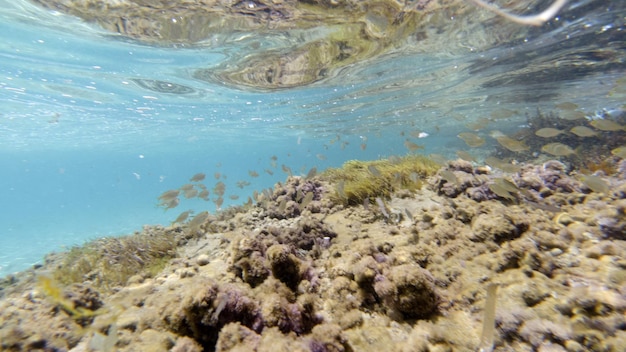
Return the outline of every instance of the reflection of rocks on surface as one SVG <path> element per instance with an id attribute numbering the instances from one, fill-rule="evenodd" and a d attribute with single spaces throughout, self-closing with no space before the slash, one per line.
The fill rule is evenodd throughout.
<path id="1" fill-rule="evenodd" d="M 526 30 L 517 26 L 503 26 L 502 23 L 487 29 L 476 19 L 482 16 L 493 17 L 486 11 L 479 11 L 462 1 L 445 2 L 432 0 L 420 1 L 371 0 L 365 1 L 300 1 L 296 0 L 274 1 L 218 1 L 214 0 L 174 2 L 163 0 L 148 1 L 78 0 L 33 0 L 44 7 L 79 17 L 88 22 L 94 23 L 109 31 L 149 43 L 184 46 L 210 45 L 221 42 L 239 42 L 253 50 L 247 55 L 229 60 L 219 67 L 199 68 L 191 74 L 197 80 L 265 90 L 294 87 L 310 84 L 332 75 L 339 68 L 366 60 L 413 42 L 419 42 L 419 48 L 425 52 L 437 50 L 441 43 L 450 40 L 444 36 L 446 32 L 454 33 L 460 30 L 477 34 L 476 38 L 470 37 L 463 38 L 463 45 L 477 50 L 515 38 L 522 38 Z M 281 47 L 260 50 L 264 37 L 280 37 Z M 448 21 L 451 16 L 456 19 L 452 22 Z M 242 40 L 242 33 L 248 36 Z"/>

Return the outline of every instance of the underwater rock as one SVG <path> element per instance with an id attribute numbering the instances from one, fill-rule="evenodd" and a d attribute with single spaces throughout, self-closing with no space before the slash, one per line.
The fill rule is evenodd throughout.
<path id="1" fill-rule="evenodd" d="M 290 289 L 295 290 L 301 280 L 301 262 L 286 245 L 273 245 L 266 251 L 266 259 L 273 275 L 275 277 L 289 287 Z"/>
<path id="2" fill-rule="evenodd" d="M 604 237 L 620 240 L 626 240 L 626 200 L 619 200 L 606 209 L 595 215 L 595 219 Z"/>
<path id="3" fill-rule="evenodd" d="M 428 318 L 438 311 L 438 306 L 440 302 L 440 296 L 437 292 L 432 275 L 426 270 L 416 265 L 405 264 L 397 266 L 385 271 L 386 277 L 381 277 L 374 285 L 374 290 L 382 299 L 386 307 L 392 311 L 399 312 L 403 317 L 408 319 L 412 318 L 423 319 Z"/>
<path id="4" fill-rule="evenodd" d="M 215 347 L 215 351 L 252 351 L 257 350 L 261 336 L 254 331 L 242 325 L 238 322 L 234 322 L 225 325 L 221 331 Z"/>
<path id="5" fill-rule="evenodd" d="M 210 257 L 206 254 L 200 254 L 196 259 L 196 263 L 200 266 L 202 266 L 207 265 L 210 261 Z"/>
<path id="6" fill-rule="evenodd" d="M 479 202 L 462 193 L 452 199 L 437 191 L 438 181 L 418 190 L 393 193 L 386 203 L 392 209 L 406 210 L 413 217 L 393 224 L 360 205 L 332 206 L 332 194 L 324 189 L 335 189 L 334 183 L 293 181 L 292 186 L 276 185 L 276 197 L 297 195 L 304 185 L 321 192 L 297 217 L 271 218 L 267 210 L 275 200 L 270 196 L 247 208 L 215 215 L 210 224 L 217 232 L 175 242 L 177 256 L 165 261 L 158 272 L 116 284 L 116 289 L 96 292 L 89 275 L 60 288 L 50 279 L 46 290 L 35 284 L 38 275 L 67 265 L 67 254 L 50 256 L 42 268 L 8 279 L 0 301 L 0 350 L 14 351 L 51 349 L 75 351 L 105 344 L 118 352 L 150 351 L 353 351 L 478 350 L 486 287 L 493 282 L 499 285 L 496 313 L 495 350 L 524 350 L 622 351 L 626 340 L 626 261 L 623 257 L 626 243 L 618 234 L 626 207 L 626 201 L 615 192 L 608 194 L 569 192 L 545 186 L 541 166 L 523 166 L 519 174 L 448 170 L 459 175 L 481 176 L 481 187 L 497 178 L 512 180 L 520 188 L 515 201 L 491 200 Z M 546 166 L 549 184 L 573 180 L 560 163 Z M 539 191 L 521 186 L 519 176 L 533 176 Z M 526 200 L 561 206 L 557 213 Z M 136 249 L 156 239 L 151 236 L 140 236 Z M 606 175 L 607 183 L 619 187 L 623 181 Z M 78 307 L 93 315 L 93 319 L 81 319 Z M 321 214 L 308 211 L 313 203 L 320 204 Z M 181 226 L 176 226 L 175 239 L 182 235 Z M 201 257 L 209 259 L 203 266 L 198 261 Z M 153 228 L 154 235 L 168 233 Z"/>
<path id="7" fill-rule="evenodd" d="M 480 214 L 473 220 L 471 233 L 469 239 L 476 242 L 493 241 L 500 243 L 520 237 L 528 228 L 529 224 L 522 214 L 514 210 L 517 207 L 511 207 L 507 209 L 501 206 L 494 206 L 489 213 Z"/>
<path id="8" fill-rule="evenodd" d="M 520 171 L 520 175 L 516 180 L 519 186 L 532 189 L 544 195 L 548 195 L 554 192 L 561 192 L 565 193 L 580 192 L 582 183 L 574 178 L 568 176 L 566 170 L 566 166 L 561 162 L 554 160 L 550 160 L 539 166 L 532 165 L 525 167 Z M 551 190 L 546 194 L 545 189 Z"/>
<path id="9" fill-rule="evenodd" d="M 350 351 L 352 350 L 342 334 L 342 330 L 340 326 L 336 324 L 322 324 L 314 327 L 310 338 L 309 347 L 311 352 L 339 352 Z"/>
<path id="10" fill-rule="evenodd" d="M 289 177 L 284 185 L 278 184 L 274 189 L 271 200 L 265 203 L 267 215 L 271 218 L 280 219 L 294 218 L 300 215 L 306 207 L 313 213 L 319 213 L 321 209 L 317 201 L 321 200 L 324 189 L 321 183 L 316 180 L 305 180 L 300 177 Z M 308 204 L 305 201 L 307 194 L 311 194 Z"/>
<path id="11" fill-rule="evenodd" d="M 186 336 L 182 336 L 184 337 L 179 337 L 176 341 L 175 345 L 172 347 L 171 352 L 202 352 L 202 347 L 192 339 Z"/>
<path id="12" fill-rule="evenodd" d="M 248 295 L 245 290 L 239 288 L 233 284 L 221 286 L 214 282 L 209 281 L 204 285 L 200 286 L 198 290 L 183 299 L 178 305 L 162 312 L 162 317 L 168 328 L 179 335 L 191 336 L 205 348 L 212 349 L 215 345 L 221 328 L 229 323 L 238 322 L 254 331 L 260 332 L 263 326 L 263 320 L 259 303 Z"/>
<path id="13" fill-rule="evenodd" d="M 266 246 L 264 242 L 257 238 L 244 237 L 235 239 L 231 246 L 232 265 L 229 269 L 235 273 L 235 275 L 251 286 L 255 287 L 262 283 L 269 275 L 269 270 L 265 264 L 265 258 Z"/>

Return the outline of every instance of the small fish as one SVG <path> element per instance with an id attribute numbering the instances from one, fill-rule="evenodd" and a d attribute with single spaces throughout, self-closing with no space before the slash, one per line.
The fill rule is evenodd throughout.
<path id="1" fill-rule="evenodd" d="M 287 202 L 286 199 L 282 199 L 282 201 L 280 202 L 278 210 L 279 210 L 279 213 L 283 213 L 285 211 Z"/>
<path id="2" fill-rule="evenodd" d="M 560 115 L 559 113 L 559 118 L 566 120 L 572 121 L 581 119 L 585 118 L 585 113 L 579 110 L 564 110 L 566 111 L 561 111 Z"/>
<path id="3" fill-rule="evenodd" d="M 287 173 L 290 176 L 292 176 L 292 172 L 291 168 L 290 168 L 287 166 L 283 164 L 281 166 L 283 172 Z"/>
<path id="4" fill-rule="evenodd" d="M 456 176 L 452 171 L 446 170 L 442 170 L 441 169 L 440 174 L 442 178 L 443 179 L 449 183 L 457 185 L 459 184 L 458 178 Z"/>
<path id="5" fill-rule="evenodd" d="M 582 177 L 582 182 L 594 192 L 608 194 L 609 190 L 609 184 L 604 180 L 600 177 L 591 175 L 586 175 Z"/>
<path id="6" fill-rule="evenodd" d="M 613 121 L 609 120 L 602 119 L 598 119 L 590 122 L 590 125 L 599 130 L 604 131 L 617 131 L 624 130 L 624 126 L 621 125 Z"/>
<path id="7" fill-rule="evenodd" d="M 555 156 L 566 156 L 576 153 L 573 149 L 566 145 L 561 143 L 550 143 L 545 145 L 540 149 L 544 152 Z"/>
<path id="8" fill-rule="evenodd" d="M 196 189 L 189 189 L 184 192 L 184 196 L 186 199 L 190 199 L 196 197 L 199 193 L 200 192 Z"/>
<path id="9" fill-rule="evenodd" d="M 436 163 L 440 165 L 445 165 L 447 162 L 447 158 L 440 154 L 430 154 L 429 157 L 432 160 Z"/>
<path id="10" fill-rule="evenodd" d="M 337 193 L 340 198 L 344 199 L 346 198 L 345 189 L 344 191 L 345 186 L 345 182 L 346 181 L 342 180 L 338 182 L 336 190 L 337 190 Z"/>
<path id="11" fill-rule="evenodd" d="M 617 156 L 623 159 L 626 159 L 626 146 L 622 146 L 611 150 L 611 154 L 615 156 Z"/>
<path id="12" fill-rule="evenodd" d="M 469 132 L 462 132 L 457 135 L 457 137 L 461 139 L 470 147 L 477 147 L 481 146 L 485 143 L 485 139 L 473 133 Z"/>
<path id="13" fill-rule="evenodd" d="M 507 149 L 513 152 L 519 152 L 528 151 L 530 148 L 525 144 L 521 141 L 516 140 L 507 136 L 501 136 L 496 138 L 497 142 L 502 146 Z"/>
<path id="14" fill-rule="evenodd" d="M 405 215 L 406 213 L 407 217 L 411 222 L 412 223 L 414 223 L 414 218 L 410 211 L 406 208 L 404 209 L 405 211 Z"/>
<path id="15" fill-rule="evenodd" d="M 384 202 L 380 197 L 376 197 L 375 200 L 379 207 L 380 212 L 381 212 L 386 219 L 390 219 L 390 216 L 387 210 L 386 206 Z"/>
<path id="16" fill-rule="evenodd" d="M 577 104 L 570 102 L 565 102 L 557 104 L 556 103 L 556 108 L 562 110 L 567 110 L 569 111 L 578 109 L 579 106 Z"/>
<path id="17" fill-rule="evenodd" d="M 183 212 L 170 224 L 180 223 L 184 222 L 194 211 L 192 210 L 188 210 Z"/>
<path id="18" fill-rule="evenodd" d="M 302 200 L 301 205 L 302 208 L 306 207 L 313 199 L 314 195 L 314 193 L 309 191 L 304 197 Z"/>
<path id="19" fill-rule="evenodd" d="M 324 154 L 318 153 L 317 155 L 316 153 L 316 158 L 322 161 L 326 160 L 327 158 Z"/>
<path id="20" fill-rule="evenodd" d="M 192 184 L 185 184 L 179 188 L 182 192 L 187 191 L 194 188 L 194 185 Z"/>
<path id="21" fill-rule="evenodd" d="M 214 187 L 213 189 L 213 193 L 219 196 L 223 196 L 226 188 L 226 186 L 223 182 L 219 181 Z"/>
<path id="22" fill-rule="evenodd" d="M 456 152 L 456 154 L 459 158 L 463 160 L 473 162 L 471 161 L 476 161 L 476 159 L 474 156 L 467 152 L 462 150 L 460 150 Z"/>
<path id="23" fill-rule="evenodd" d="M 515 198 L 510 192 L 500 185 L 495 183 L 489 185 L 489 189 L 495 194 L 500 197 L 503 198 L 511 200 L 515 200 Z"/>
<path id="24" fill-rule="evenodd" d="M 269 175 L 273 175 L 274 173 L 272 170 L 268 169 L 264 169 L 264 173 L 265 172 Z"/>
<path id="25" fill-rule="evenodd" d="M 368 169 L 371 174 L 376 177 L 381 177 L 382 175 L 380 171 L 373 165 L 368 165 Z"/>
<path id="26" fill-rule="evenodd" d="M 175 198 L 165 202 L 163 202 L 158 205 L 163 206 L 164 206 L 165 210 L 171 209 L 174 208 L 179 205 L 180 200 L 178 199 L 180 198 Z"/>
<path id="27" fill-rule="evenodd" d="M 208 211 L 203 211 L 192 218 L 187 225 L 188 225 L 188 227 L 192 229 L 196 229 L 200 226 L 208 219 L 209 215 Z"/>
<path id="28" fill-rule="evenodd" d="M 502 108 L 504 109 L 501 109 L 495 110 L 491 112 L 490 117 L 495 120 L 503 119 L 508 118 L 514 115 L 518 114 L 518 112 L 513 110 Z"/>
<path id="29" fill-rule="evenodd" d="M 504 178 L 495 178 L 494 183 L 507 191 L 511 193 L 515 193 L 519 191 L 519 188 L 513 182 L 508 180 Z"/>
<path id="30" fill-rule="evenodd" d="M 417 150 L 426 148 L 423 145 L 419 145 L 408 140 L 405 140 L 404 144 L 407 149 L 412 152 L 416 151 Z"/>
<path id="31" fill-rule="evenodd" d="M 598 135 L 598 133 L 587 127 L 583 126 L 575 126 L 570 129 L 570 132 L 580 137 L 593 137 Z"/>
<path id="32" fill-rule="evenodd" d="M 312 167 L 308 172 L 305 178 L 306 179 L 310 179 L 314 177 L 317 173 L 317 169 L 316 167 Z"/>
<path id="33" fill-rule="evenodd" d="M 367 145 L 366 143 L 362 143 L 360 146 L 360 149 L 364 151 L 365 149 L 366 151 Z"/>
<path id="34" fill-rule="evenodd" d="M 206 176 L 204 173 L 197 173 L 191 177 L 190 182 L 198 182 L 204 180 Z"/>
<path id="35" fill-rule="evenodd" d="M 199 193 L 197 197 L 206 201 L 210 200 L 209 199 L 209 191 L 205 189 L 200 192 Z"/>
<path id="36" fill-rule="evenodd" d="M 547 127 L 549 128 L 543 128 L 536 131 L 535 130 L 535 135 L 544 138 L 550 138 L 555 137 L 565 132 L 562 130 L 557 129 Z"/>
<path id="37" fill-rule="evenodd" d="M 236 182 L 236 186 L 241 189 L 243 189 L 245 187 L 250 185 L 251 183 L 247 181 L 241 180 L 243 181 L 238 181 Z"/>
<path id="38" fill-rule="evenodd" d="M 214 175 L 215 179 L 220 179 L 221 177 L 221 173 L 219 172 L 215 172 Z"/>
<path id="39" fill-rule="evenodd" d="M 476 131 L 482 130 L 486 128 L 489 123 L 491 122 L 489 119 L 485 118 L 479 118 L 473 122 L 465 124 L 466 127 L 471 130 Z"/>
<path id="40" fill-rule="evenodd" d="M 521 168 L 520 166 L 511 164 L 511 163 L 506 162 L 495 157 L 489 157 L 485 159 L 485 163 L 490 166 L 494 167 L 506 172 L 513 173 L 518 172 Z"/>
<path id="41" fill-rule="evenodd" d="M 216 204 L 217 209 L 221 209 L 221 207 L 224 201 L 223 197 L 219 196 L 218 198 L 214 200 L 215 206 Z"/>
<path id="42" fill-rule="evenodd" d="M 169 190 L 164 192 L 157 198 L 160 200 L 170 200 L 177 197 L 180 193 L 180 191 L 178 190 Z"/>
<path id="43" fill-rule="evenodd" d="M 252 170 L 249 170 L 248 172 L 251 177 L 258 177 L 259 175 L 256 171 Z"/>
<path id="44" fill-rule="evenodd" d="M 240 199 L 239 198 L 239 196 L 237 195 L 229 195 L 229 199 L 234 200 Z"/>

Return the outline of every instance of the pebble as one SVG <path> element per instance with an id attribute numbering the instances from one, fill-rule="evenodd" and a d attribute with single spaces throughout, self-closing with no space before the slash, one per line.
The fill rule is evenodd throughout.
<path id="1" fill-rule="evenodd" d="M 210 258 L 209 257 L 207 254 L 201 254 L 196 258 L 196 262 L 199 266 L 203 266 L 208 264 L 210 262 Z"/>

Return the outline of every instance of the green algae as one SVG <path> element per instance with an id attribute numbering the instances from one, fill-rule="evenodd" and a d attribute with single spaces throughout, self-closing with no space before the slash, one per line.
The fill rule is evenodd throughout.
<path id="1" fill-rule="evenodd" d="M 435 174 L 440 167 L 440 165 L 428 158 L 420 155 L 409 155 L 399 158 L 368 161 L 351 160 L 343 164 L 342 168 L 332 168 L 325 171 L 321 174 L 321 178 L 332 182 L 338 185 L 332 197 L 332 201 L 346 205 L 359 205 L 364 203 L 367 199 L 376 197 L 389 198 L 393 192 L 401 189 L 414 190 L 420 189 L 424 178 Z"/>

